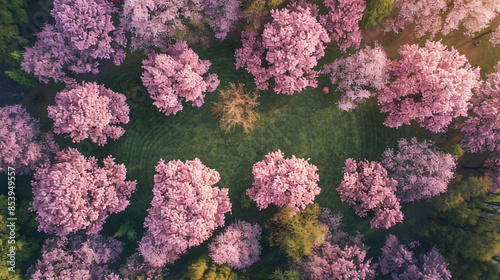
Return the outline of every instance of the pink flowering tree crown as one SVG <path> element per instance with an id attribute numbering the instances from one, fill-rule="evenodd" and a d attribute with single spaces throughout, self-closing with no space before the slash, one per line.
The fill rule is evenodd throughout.
<path id="1" fill-rule="evenodd" d="M 405 124 L 409 125 L 411 121 L 416 121 L 422 127 L 432 132 L 437 133 L 447 129 L 452 120 L 460 116 L 467 116 L 467 112 L 470 105 L 469 101 L 472 96 L 472 89 L 479 87 L 479 68 L 472 68 L 464 55 L 460 55 L 453 47 L 449 50 L 439 42 L 428 41 L 422 49 L 417 45 L 404 45 L 399 48 L 400 60 L 391 61 L 389 68 L 389 78 L 392 82 L 380 91 L 378 98 L 383 113 L 389 113 L 384 124 L 390 127 L 399 127 Z"/>
<path id="2" fill-rule="evenodd" d="M 402 221 L 404 216 L 401 210 L 400 201 L 395 194 L 397 181 L 389 177 L 387 171 L 380 163 L 376 162 L 363 161 L 357 162 L 353 158 L 348 158 L 345 163 L 343 179 L 337 190 L 343 203 L 347 202 L 352 205 L 356 213 L 361 217 L 365 217 L 369 211 L 373 211 L 375 215 L 370 222 L 372 228 L 383 227 L 387 229 Z"/>
<path id="3" fill-rule="evenodd" d="M 499 157 L 498 155 L 493 157 L 486 160 L 484 164 L 484 167 L 488 169 L 488 171 L 486 175 L 492 178 L 493 182 L 492 189 L 493 192 L 500 190 L 500 155 Z"/>
<path id="4" fill-rule="evenodd" d="M 56 82 L 70 83 L 76 81 L 67 75 L 68 71 L 75 74 L 92 72 L 94 74 L 98 73 L 99 59 L 113 59 L 114 65 L 121 65 L 126 55 L 123 49 L 128 44 L 122 27 L 113 26 L 112 15 L 119 11 L 113 4 L 105 0 L 55 0 L 53 9 L 51 13 L 55 20 L 55 25 L 47 24 L 37 35 L 38 39 L 34 46 L 26 48 L 22 68 L 28 73 L 32 73 L 45 83 L 52 79 Z"/>
<path id="5" fill-rule="evenodd" d="M 315 13 L 311 9 L 315 5 L 310 5 L 306 7 L 295 6 L 279 10 L 271 10 L 272 21 L 266 24 L 260 38 L 253 32 L 242 32 L 242 39 L 243 46 L 235 51 L 236 68 L 243 68 L 253 75 L 257 89 L 264 90 L 269 89 L 270 81 L 274 81 L 273 88 L 276 93 L 291 94 L 301 91 L 308 86 L 317 87 L 317 81 L 318 71 L 313 69 L 317 64 L 317 60 L 324 56 L 325 44 L 330 42 L 328 34 L 323 26 L 317 21 Z"/>
<path id="6" fill-rule="evenodd" d="M 221 265 L 225 263 L 233 268 L 242 270 L 247 268 L 259 260 L 262 248 L 259 243 L 261 237 L 262 229 L 260 225 L 237 220 L 237 221 L 229 225 L 224 232 L 215 237 L 215 239 L 208 245 L 209 255 L 213 262 Z"/>
<path id="7" fill-rule="evenodd" d="M 215 37 L 219 39 L 224 40 L 229 32 L 231 31 L 236 23 L 242 16 L 240 9 L 242 2 L 241 0 L 202 0 L 203 9 L 202 11 L 203 15 L 203 19 L 212 29 L 215 33 Z"/>
<path id="8" fill-rule="evenodd" d="M 475 91 L 475 96 L 471 99 L 473 107 L 469 112 L 469 117 L 463 122 L 456 125 L 465 135 L 460 143 L 461 147 L 470 152 L 475 153 L 482 153 L 488 151 L 495 152 L 500 152 L 500 66 L 497 66 L 496 72 L 488 75 L 486 81 L 482 83 L 480 88 Z"/>
<path id="9" fill-rule="evenodd" d="M 431 39 L 433 39 L 438 32 L 440 32 L 443 26 L 443 15 L 446 11 L 451 0 L 395 0 L 393 10 L 399 11 L 394 18 L 388 18 L 384 23 L 385 28 L 383 32 L 391 32 L 398 33 L 406 29 L 411 25 L 414 25 L 414 33 L 417 38 L 419 38 L 429 33 Z"/>
<path id="10" fill-rule="evenodd" d="M 224 188 L 212 187 L 221 179 L 218 172 L 203 165 L 197 157 L 196 159 L 184 163 L 178 160 L 174 160 L 165 164 L 162 159 L 158 164 L 154 178 L 153 199 L 144 224 L 147 231 L 140 242 L 138 250 L 148 264 L 153 267 L 163 267 L 168 263 L 172 263 L 190 248 L 198 245 L 207 240 L 216 228 L 224 225 L 225 221 L 224 214 L 231 211 L 231 204 L 228 195 L 228 189 Z"/>
<path id="11" fill-rule="evenodd" d="M 342 221 L 343 215 L 340 213 L 333 215 L 329 208 L 323 208 L 318 220 L 320 225 L 325 226 L 326 230 L 324 237 L 323 235 L 324 242 L 317 245 L 305 259 L 300 267 L 301 271 L 301 277 L 304 279 L 317 279 L 321 280 L 340 279 L 373 279 L 375 275 L 375 271 L 376 265 L 371 264 L 372 259 L 366 259 L 366 254 L 368 249 L 362 242 L 363 236 L 359 234 L 354 236 L 350 236 L 344 231 Z"/>
<path id="12" fill-rule="evenodd" d="M 57 237 L 47 239 L 42 247 L 41 253 L 41 257 L 34 266 L 30 268 L 30 279 L 36 280 L 51 279 L 91 279 L 118 280 L 120 277 L 111 271 L 111 267 L 118 259 L 124 248 L 124 243 L 110 237 L 103 237 L 97 234 L 87 236 L 81 235 L 73 235 L 69 237 Z"/>
<path id="13" fill-rule="evenodd" d="M 319 180 L 318 170 L 316 166 L 308 163 L 309 159 L 307 160 L 297 158 L 293 155 L 291 159 L 284 158 L 284 154 L 279 150 L 267 155 L 265 160 L 258 162 L 253 165 L 253 169 L 254 181 L 251 188 L 246 190 L 246 194 L 257 203 L 257 205 L 261 210 L 267 208 L 270 204 L 274 204 L 281 208 L 286 205 L 294 209 L 291 213 L 293 216 L 300 208 L 305 209 L 306 205 L 313 203 L 315 196 L 319 194 L 321 190 L 317 184 Z"/>
<path id="14" fill-rule="evenodd" d="M 500 14 L 499 2 L 495 0 L 476 0 L 472 1 L 462 0 L 453 0 L 451 8 L 445 19 L 441 33 L 445 36 L 454 30 L 458 30 L 461 26 L 465 28 L 465 34 L 472 37 L 476 33 L 490 26 L 491 21 Z"/>
<path id="15" fill-rule="evenodd" d="M 331 41 L 336 41 L 342 52 L 346 52 L 347 48 L 352 47 L 359 48 L 362 38 L 361 31 L 359 25 L 359 23 L 363 17 L 366 6 L 366 0 L 326 0 L 322 2 L 330 11 L 324 15 L 320 15 L 320 22 L 326 30 L 328 30 Z"/>
<path id="16" fill-rule="evenodd" d="M 40 223 L 39 230 L 50 234 L 54 233 L 61 237 L 82 230 L 86 230 L 88 234 L 99 232 L 109 214 L 123 211 L 129 204 L 129 198 L 136 188 L 136 181 L 126 181 L 126 167 L 122 164 L 116 164 L 111 156 L 103 160 L 103 167 L 99 167 L 95 158 L 86 159 L 75 149 L 69 148 L 58 153 L 55 158 L 55 163 L 37 168 L 32 182 L 33 190 L 33 199 L 31 210 L 37 212 L 36 220 Z"/>
<path id="17" fill-rule="evenodd" d="M 205 76 L 211 64 L 209 60 L 200 60 L 197 54 L 183 41 L 178 41 L 169 47 L 166 54 L 158 54 L 152 51 L 146 60 L 143 60 L 143 64 L 142 68 L 146 70 L 141 77 L 144 85 L 155 102 L 153 104 L 159 108 L 166 115 L 175 114 L 183 109 L 182 101 L 186 101 L 192 102 L 192 106 L 201 107 L 204 102 L 205 92 L 213 92 L 219 84 L 219 81 L 216 74 L 209 74 Z"/>
<path id="18" fill-rule="evenodd" d="M 409 247 L 400 243 L 397 237 L 391 234 L 387 236 L 385 245 L 382 249 L 382 254 L 379 258 L 379 262 L 382 274 L 386 275 L 391 273 L 392 279 L 417 279 L 428 280 L 435 279 L 450 280 L 452 276 L 450 271 L 447 268 L 448 265 L 445 259 L 440 253 L 436 247 L 426 254 L 422 253 L 420 258 L 415 257 L 411 249 L 412 248 L 419 245 L 418 241 L 411 243 Z"/>
<path id="19" fill-rule="evenodd" d="M 59 150 L 59 146 L 55 143 L 53 133 L 42 133 L 40 130 L 40 121 L 29 115 L 25 108 L 20 105 L 0 107 L 0 172 L 10 172 L 9 167 L 14 168 L 16 174 L 27 174 L 33 171 L 39 165 L 48 162 L 51 157 Z"/>
<path id="20" fill-rule="evenodd" d="M 125 95 L 115 92 L 95 83 L 86 83 L 76 84 L 62 91 L 57 93 L 55 98 L 56 106 L 48 106 L 48 117 L 54 120 L 54 132 L 58 134 L 67 133 L 73 138 L 73 142 L 78 143 L 84 139 L 89 138 L 95 143 L 102 145 L 106 144 L 108 137 L 115 140 L 124 134 L 125 130 L 116 124 L 129 123 L 129 108 L 125 101 L 126 99 Z"/>
<path id="21" fill-rule="evenodd" d="M 357 108 L 358 105 L 365 102 L 369 98 L 374 95 L 373 90 L 379 91 L 385 86 L 388 80 L 388 67 L 389 61 L 386 53 L 382 47 L 376 43 L 374 48 L 367 46 L 356 53 L 345 58 L 337 59 L 331 63 L 323 66 L 321 73 L 329 76 L 332 83 L 337 86 L 337 90 L 342 93 L 341 99 L 338 103 L 340 109 L 347 111 Z"/>
<path id="22" fill-rule="evenodd" d="M 396 194 L 399 199 L 403 202 L 410 202 L 423 199 L 430 200 L 431 197 L 446 192 L 448 184 L 453 177 L 457 162 L 457 157 L 444 152 L 436 148 L 431 141 L 424 140 L 423 142 L 419 142 L 415 137 L 410 140 L 402 138 L 398 143 L 398 151 L 396 152 L 391 148 L 387 148 L 383 155 L 382 165 L 387 169 L 389 176 L 398 182 Z"/>

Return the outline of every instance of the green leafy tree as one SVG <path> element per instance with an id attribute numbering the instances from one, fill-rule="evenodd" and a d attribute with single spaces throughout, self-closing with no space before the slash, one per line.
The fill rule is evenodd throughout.
<path id="1" fill-rule="evenodd" d="M 21 268 L 21 264 L 25 263 L 39 247 L 38 242 L 28 234 L 19 234 L 20 231 L 27 233 L 32 232 L 37 232 L 35 227 L 37 227 L 34 215 L 28 210 L 29 206 L 29 202 L 27 200 L 22 202 L 15 200 L 15 215 L 16 221 L 14 221 L 16 227 L 7 227 L 11 222 L 6 219 L 10 217 L 8 207 L 7 208 L 8 202 L 13 202 L 3 195 L 0 195 L 0 224 L 0 279 L 13 280 L 23 280 Z M 10 253 L 11 246 L 15 248 L 15 267 L 14 271 L 8 269 L 12 266 L 8 262 L 11 257 L 7 255 Z M 11 229 L 13 229 L 15 233 L 15 238 L 9 238 L 11 235 Z"/>
<path id="2" fill-rule="evenodd" d="M 391 12 L 393 8 L 394 4 L 394 0 L 367 0 L 367 5 L 365 9 L 364 15 L 360 23 L 360 26 L 368 28 L 374 27 L 383 21 Z"/>
<path id="3" fill-rule="evenodd" d="M 461 148 L 459 144 L 455 143 L 457 144 L 450 145 L 443 148 L 441 149 L 445 152 L 452 155 L 459 157 L 461 157 L 464 153 L 463 149 Z"/>
<path id="4" fill-rule="evenodd" d="M 452 275 L 460 275 L 460 279 L 498 279 L 499 271 L 495 264 L 490 261 L 500 251 L 500 216 L 491 214 L 489 209 L 485 207 L 482 200 L 484 196 L 491 188 L 491 179 L 484 177 L 477 178 L 472 176 L 463 181 L 461 174 L 451 182 L 447 193 L 433 199 L 434 210 L 422 233 L 427 238 L 437 245 L 449 264 Z"/>
<path id="5" fill-rule="evenodd" d="M 10 54 L 15 50 L 19 50 L 28 43 L 28 40 L 22 36 L 19 31 L 19 27 L 27 21 L 27 15 L 25 9 L 31 1 L 29 0 L 0 0 L 0 63 L 13 63 L 14 61 Z"/>
<path id="6" fill-rule="evenodd" d="M 8 55 L 12 58 L 11 63 L 12 67 L 11 70 L 5 71 L 5 74 L 18 83 L 25 86 L 30 87 L 36 87 L 40 83 L 38 79 L 31 73 L 29 74 L 22 70 L 20 65 L 23 60 L 23 54 L 16 51 L 14 51 Z"/>
<path id="7" fill-rule="evenodd" d="M 296 270 L 289 270 L 283 271 L 279 268 L 276 268 L 275 270 L 269 277 L 270 280 L 300 280 L 300 276 L 298 271 Z"/>
<path id="8" fill-rule="evenodd" d="M 188 265 L 187 271 L 181 276 L 180 280 L 238 280 L 238 274 L 235 272 L 226 264 L 220 265 L 213 263 L 209 257 L 205 254 L 203 254 L 194 262 Z"/>
<path id="9" fill-rule="evenodd" d="M 303 210 L 299 211 L 296 215 L 292 216 L 290 214 L 293 210 L 290 206 L 285 206 L 269 220 L 265 224 L 265 228 L 270 230 L 270 236 L 267 236 L 271 246 L 279 246 L 281 250 L 285 252 L 292 260 L 298 263 L 301 263 L 301 258 L 309 254 L 315 245 L 319 245 L 322 241 L 322 237 L 326 231 L 325 227 L 321 227 L 318 222 L 318 218 L 321 212 L 321 207 L 317 204 L 310 204 Z"/>

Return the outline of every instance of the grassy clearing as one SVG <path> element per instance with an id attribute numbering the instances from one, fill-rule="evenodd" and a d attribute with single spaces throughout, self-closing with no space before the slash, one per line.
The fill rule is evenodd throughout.
<path id="1" fill-rule="evenodd" d="M 131 103 L 130 122 L 123 127 L 128 131 L 117 141 L 112 141 L 102 147 L 90 144 L 90 154 L 102 158 L 111 155 L 127 166 L 129 179 L 138 181 L 138 188 L 125 212 L 110 217 L 105 225 L 105 231 L 110 232 L 118 227 L 125 217 L 132 217 L 141 225 L 152 200 L 153 178 L 157 162 L 161 159 L 168 161 L 178 159 L 184 161 L 198 157 L 205 165 L 218 171 L 222 177 L 217 186 L 228 188 L 233 207 L 232 215 L 227 215 L 227 223 L 237 219 L 263 223 L 265 214 L 254 206 L 246 209 L 241 208 L 240 197 L 252 183 L 252 164 L 263 159 L 266 154 L 281 149 L 287 158 L 293 155 L 311 160 L 319 169 L 321 193 L 315 200 L 322 206 L 331 208 L 335 212 L 342 211 L 345 216 L 344 221 L 347 230 L 364 232 L 369 229 L 369 219 L 360 219 L 348 205 L 341 202 L 335 189 L 341 181 L 343 164 L 346 158 L 377 160 L 387 145 L 395 146 L 397 140 L 412 133 L 406 129 L 391 129 L 382 125 L 384 116 L 380 115 L 375 99 L 354 111 L 345 113 L 335 105 L 340 95 L 335 92 L 325 95 L 320 89 L 330 81 L 323 77 L 316 89 L 311 88 L 291 96 L 278 95 L 271 91 L 261 91 L 259 111 L 262 115 L 249 135 L 245 134 L 240 127 L 227 134 L 218 127 L 218 118 L 210 112 L 212 102 L 218 99 L 217 92 L 207 94 L 205 103 L 200 109 L 184 103 L 184 110 L 168 117 L 159 112 L 150 98 L 139 98 Z M 239 45 L 235 40 L 218 44 L 200 53 L 200 58 L 212 60 L 210 71 L 218 74 L 222 88 L 230 82 L 243 82 L 248 89 L 253 89 L 253 79 L 246 71 L 234 69 L 234 49 Z M 264 257 L 251 270 L 254 279 L 266 279 L 276 266 L 285 263 L 283 255 L 273 250 L 266 249 Z M 140 75 L 140 59 L 134 64 L 100 80 L 106 86 L 116 90 L 127 80 L 137 80 Z M 176 270 L 206 249 L 203 244 L 199 249 L 194 249 L 176 264 Z M 322 61 L 329 62 L 339 55 L 339 51 L 331 47 Z"/>

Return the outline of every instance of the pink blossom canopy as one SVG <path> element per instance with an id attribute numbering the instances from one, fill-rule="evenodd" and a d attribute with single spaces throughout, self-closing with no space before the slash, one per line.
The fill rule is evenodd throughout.
<path id="1" fill-rule="evenodd" d="M 224 225 L 225 221 L 224 214 L 231 211 L 227 188 L 211 187 L 220 180 L 218 172 L 203 165 L 197 157 L 196 159 L 184 163 L 178 160 L 174 160 L 165 164 L 162 159 L 158 164 L 154 178 L 153 199 L 144 224 L 147 231 L 140 242 L 138 250 L 148 264 L 154 267 L 163 267 L 168 263 L 172 263 L 189 248 L 199 245 L 210 237 L 215 229 Z"/>
<path id="2" fill-rule="evenodd" d="M 54 120 L 54 132 L 58 134 L 69 133 L 74 142 L 78 143 L 84 139 L 89 138 L 95 143 L 102 145 L 106 144 L 108 136 L 115 141 L 126 132 L 124 129 L 116 124 L 129 122 L 129 108 L 125 101 L 126 99 L 125 95 L 111 91 L 103 86 L 95 83 L 84 83 L 81 85 L 76 84 L 62 91 L 57 93 L 55 98 L 56 102 L 56 106 L 48 106 L 48 116 Z"/>
<path id="3" fill-rule="evenodd" d="M 316 19 L 310 7 L 304 7 L 297 6 L 280 10 L 271 10 L 273 20 L 265 25 L 261 38 L 256 37 L 256 33 L 243 31 L 242 36 L 243 47 L 235 50 L 236 68 L 244 68 L 253 75 L 258 89 L 263 90 L 268 89 L 270 80 L 274 79 L 274 92 L 291 95 L 295 92 L 299 92 L 308 86 L 316 87 L 318 71 L 312 69 L 317 65 L 317 60 L 324 56 L 325 43 L 331 42 L 325 29 Z"/>
<path id="4" fill-rule="evenodd" d="M 266 208 L 272 203 L 280 207 L 287 205 L 295 210 L 291 213 L 294 213 L 299 210 L 299 207 L 303 209 L 309 204 L 313 203 L 315 196 L 319 194 L 321 190 L 317 184 L 319 180 L 318 170 L 316 166 L 311 164 L 307 160 L 296 158 L 294 154 L 291 159 L 284 158 L 284 154 L 279 149 L 278 151 L 267 155 L 265 160 L 255 163 L 253 169 L 254 181 L 251 188 L 246 190 L 246 194 L 257 203 L 257 205 L 261 210 Z"/>
<path id="5" fill-rule="evenodd" d="M 393 61 L 389 67 L 389 78 L 392 82 L 379 93 L 378 100 L 381 106 L 381 112 L 389 113 L 384 124 L 390 127 L 399 127 L 405 124 L 409 125 L 412 120 L 416 121 L 422 127 L 432 132 L 437 133 L 447 129 L 452 120 L 460 116 L 467 116 L 467 111 L 470 105 L 469 101 L 472 96 L 472 89 L 479 87 L 479 68 L 471 68 L 465 56 L 461 55 L 453 48 L 449 50 L 439 42 L 428 41 L 422 49 L 417 45 L 404 45 L 399 48 L 400 60 Z"/>
<path id="6" fill-rule="evenodd" d="M 0 108 L 0 172 L 8 172 L 9 167 L 14 168 L 16 174 L 27 174 L 31 172 L 39 165 L 47 162 L 55 153 L 59 151 L 59 146 L 55 143 L 53 133 L 42 133 L 40 130 L 40 122 L 29 115 L 25 108 L 20 105 L 13 105 Z"/>
<path id="7" fill-rule="evenodd" d="M 258 260 L 262 249 L 259 243 L 261 236 L 262 229 L 260 225 L 237 220 L 237 221 L 231 224 L 209 244 L 209 256 L 213 261 L 214 263 L 221 264 L 227 263 L 230 267 L 241 270 L 249 267 Z"/>
<path id="8" fill-rule="evenodd" d="M 388 176 L 387 171 L 380 163 L 376 162 L 362 161 L 358 163 L 353 158 L 348 158 L 343 169 L 344 173 L 344 177 L 340 185 L 337 189 L 342 202 L 347 202 L 352 205 L 356 213 L 361 217 L 365 217 L 369 211 L 373 210 L 375 215 L 371 222 L 371 228 L 383 227 L 387 229 L 402 221 L 404 216 L 401 210 L 400 201 L 395 194 L 397 183 L 398 182 Z"/>
<path id="9" fill-rule="evenodd" d="M 136 181 L 126 181 L 126 167 L 122 164 L 116 164 L 113 158 L 108 157 L 103 160 L 103 167 L 98 167 L 96 159 L 92 157 L 87 160 L 75 149 L 69 148 L 58 153 L 55 158 L 55 163 L 37 168 L 32 182 L 33 190 L 33 199 L 31 210 L 37 212 L 36 220 L 40 223 L 38 229 L 47 233 L 54 233 L 61 237 L 82 230 L 86 230 L 88 234 L 96 233 L 100 231 L 110 213 L 117 213 L 123 211 L 129 204 L 129 198 L 136 188 Z"/>
<path id="10" fill-rule="evenodd" d="M 141 77 L 144 85 L 155 102 L 153 104 L 159 108 L 166 115 L 175 114 L 183 109 L 182 101 L 186 101 L 192 102 L 192 106 L 201 107 L 204 102 L 205 92 L 213 92 L 219 84 L 219 81 L 216 74 L 209 74 L 204 77 L 208 70 L 211 64 L 209 60 L 200 60 L 197 54 L 183 41 L 178 41 L 169 47 L 166 54 L 158 54 L 152 51 L 146 60 L 143 60 L 143 64 L 142 68 L 146 70 Z"/>

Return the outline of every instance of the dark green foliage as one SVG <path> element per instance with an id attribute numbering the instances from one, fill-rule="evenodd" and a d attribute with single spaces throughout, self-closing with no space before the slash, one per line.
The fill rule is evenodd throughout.
<path id="1" fill-rule="evenodd" d="M 269 278 L 271 280 L 300 280 L 300 276 L 298 271 L 294 270 L 290 270 L 282 271 L 280 268 L 276 268 L 276 269 Z"/>
<path id="2" fill-rule="evenodd" d="M 9 221 L 6 219 L 10 217 L 7 206 L 9 202 L 13 202 L 3 195 L 0 196 L 0 225 L 0 279 L 23 279 L 21 275 L 23 275 L 20 268 L 20 264 L 22 264 L 28 260 L 34 252 L 38 250 L 39 246 L 38 242 L 26 233 L 32 232 L 36 232 L 37 225 L 33 214 L 28 210 L 29 206 L 29 202 L 26 200 L 21 202 L 16 198 L 14 216 L 12 216 L 18 219 L 14 221 Z M 7 262 L 8 258 L 7 254 L 9 253 L 11 246 L 15 247 L 15 272 L 7 270 L 10 266 Z M 10 238 L 11 229 L 6 226 L 13 222 L 15 225 L 15 239 Z M 23 231 L 23 235 L 19 233 Z"/>
<path id="3" fill-rule="evenodd" d="M 9 55 L 12 59 L 11 63 L 12 67 L 10 71 L 5 71 L 6 74 L 12 79 L 22 85 L 29 87 L 34 87 L 38 85 L 39 81 L 33 74 L 29 74 L 25 72 L 22 70 L 20 65 L 23 60 L 23 53 L 20 53 L 16 51 L 11 52 Z"/>
<path id="4" fill-rule="evenodd" d="M 360 22 L 360 26 L 367 28 L 371 28 L 374 27 L 383 21 L 391 12 L 393 8 L 394 4 L 394 0 L 367 0 L 367 5 L 362 19 Z"/>
<path id="5" fill-rule="evenodd" d="M 436 210 L 432 215 L 423 232 L 424 236 L 430 239 L 432 243 L 436 244 L 450 265 L 449 268 L 454 276 L 460 275 L 460 279 L 497 279 L 499 271 L 491 261 L 492 257 L 500 251 L 500 216 L 486 213 L 481 199 L 491 187 L 491 179 L 484 177 L 479 178 L 470 177 L 463 181 L 462 176 L 457 175 L 455 179 L 451 182 L 447 193 L 433 199 Z"/>
<path id="6" fill-rule="evenodd" d="M 293 216 L 290 216 L 291 208 L 285 205 L 282 210 L 273 216 L 270 220 L 266 222 L 265 227 L 270 230 L 270 235 L 268 238 L 271 246 L 279 246 L 294 262 L 301 263 L 301 257 L 309 254 L 314 246 L 315 245 L 320 243 L 321 238 L 325 233 L 326 228 L 318 226 L 318 218 L 322 208 L 317 204 L 309 204 L 305 209 L 300 211 Z"/>
<path id="7" fill-rule="evenodd" d="M 125 220 L 120 226 L 116 232 L 113 237 L 118 238 L 120 238 L 127 235 L 131 231 L 133 231 L 136 226 L 136 222 L 132 220 L 128 219 L 125 219 Z"/>
<path id="8" fill-rule="evenodd" d="M 454 155 L 458 157 L 460 157 L 462 156 L 464 152 L 463 150 L 457 142 L 456 144 L 450 145 L 446 147 L 442 148 L 443 151 L 449 154 Z"/>
<path id="9" fill-rule="evenodd" d="M 28 43 L 28 40 L 22 36 L 19 31 L 22 24 L 27 21 L 27 15 L 25 9 L 30 0 L 0 0 L 0 63 L 6 62 L 10 64 L 15 62 L 10 55 L 13 51 L 19 50 Z"/>
<path id="10" fill-rule="evenodd" d="M 224 264 L 220 265 L 213 263 L 209 257 L 205 254 L 203 254 L 193 263 L 188 266 L 187 270 L 181 278 L 178 279 L 183 280 L 238 280 L 238 274 L 235 272 L 228 266 Z"/>

